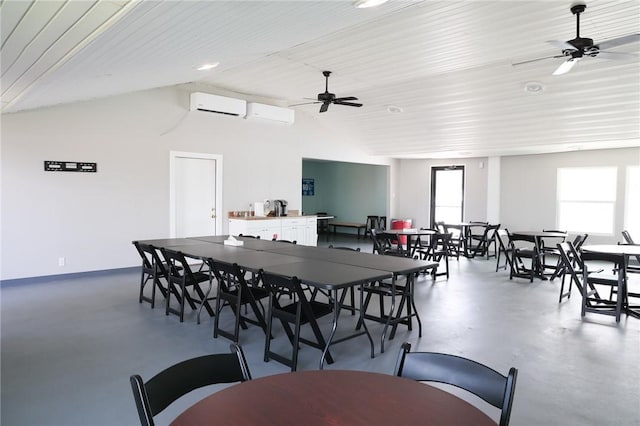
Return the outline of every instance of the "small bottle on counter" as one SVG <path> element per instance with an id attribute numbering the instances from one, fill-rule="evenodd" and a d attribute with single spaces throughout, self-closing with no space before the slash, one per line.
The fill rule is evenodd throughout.
<path id="1" fill-rule="evenodd" d="M 254 216 L 253 204 L 251 202 L 249 205 L 249 215 L 250 217 Z"/>

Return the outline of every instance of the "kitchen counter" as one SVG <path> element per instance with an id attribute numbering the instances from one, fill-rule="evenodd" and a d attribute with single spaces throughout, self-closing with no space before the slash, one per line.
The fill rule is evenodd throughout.
<path id="1" fill-rule="evenodd" d="M 295 215 L 297 216 L 290 215 L 285 216 L 279 216 L 281 217 L 273 216 L 240 216 L 236 217 L 234 216 L 230 216 L 229 219 L 238 220 L 244 220 L 248 221 L 263 220 L 285 219 L 316 218 L 318 215 Z"/>

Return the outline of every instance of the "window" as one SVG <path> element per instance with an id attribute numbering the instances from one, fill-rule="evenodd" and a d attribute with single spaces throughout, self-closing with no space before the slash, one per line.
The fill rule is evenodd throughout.
<path id="1" fill-rule="evenodd" d="M 640 237 L 640 166 L 628 166 L 626 172 L 626 185 L 624 229 L 628 231 L 633 238 L 636 239 Z"/>
<path id="2" fill-rule="evenodd" d="M 557 176 L 557 213 L 558 228 L 571 232 L 583 232 L 595 234 L 605 234 L 612 235 L 614 230 L 614 218 L 616 194 L 617 169 L 613 167 L 582 167 L 580 168 L 559 168 Z"/>
<path id="3" fill-rule="evenodd" d="M 431 173 L 431 226 L 433 227 L 437 221 L 443 221 L 446 223 L 460 223 L 463 219 L 464 171 L 464 166 L 452 166 L 448 167 L 433 167 Z"/>

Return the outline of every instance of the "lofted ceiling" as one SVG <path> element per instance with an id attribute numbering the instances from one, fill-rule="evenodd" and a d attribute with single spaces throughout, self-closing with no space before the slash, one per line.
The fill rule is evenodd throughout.
<path id="1" fill-rule="evenodd" d="M 338 96 L 357 96 L 364 106 L 360 108 L 333 105 L 321 115 L 317 104 L 295 106 L 296 114 L 309 114 L 329 127 L 346 128 L 375 155 L 403 158 L 447 158 L 540 153 L 592 149 L 640 146 L 640 41 L 610 50 L 635 55 L 625 60 L 584 59 L 570 73 L 559 76 L 550 75 L 564 59 L 549 59 L 513 66 L 520 62 L 562 53 L 546 40 L 568 40 L 575 37 L 575 18 L 569 10 L 570 2 L 560 1 L 392 0 L 376 8 L 356 9 L 351 1 L 253 1 L 5 0 L 0 2 L 2 112 L 9 113 L 165 86 L 196 82 L 245 98 L 258 97 L 280 106 L 299 104 L 325 90 L 322 70 L 332 70 L 329 89 Z M 640 1 L 589 1 L 581 20 L 581 35 L 599 42 L 639 32 Z M 197 71 L 198 65 L 218 61 L 220 66 L 208 71 Z M 532 93 L 524 90 L 527 85 L 543 89 Z"/>

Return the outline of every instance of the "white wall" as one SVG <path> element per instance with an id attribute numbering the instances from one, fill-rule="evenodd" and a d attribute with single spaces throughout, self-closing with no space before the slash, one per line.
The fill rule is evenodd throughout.
<path id="1" fill-rule="evenodd" d="M 224 167 L 222 212 L 248 209 L 249 202 L 270 198 L 288 199 L 290 209 L 301 209 L 301 178 L 302 158 L 316 158 L 388 165 L 389 159 L 369 157 L 349 140 L 349 134 L 342 129 L 328 126 L 313 116 L 297 113 L 296 124 L 291 126 L 268 122 L 247 120 L 208 113 L 188 111 L 189 85 L 134 93 L 110 98 L 6 115 L 2 115 L 2 202 L 1 229 L 2 240 L 1 279 L 9 279 L 135 266 L 140 262 L 131 241 L 137 239 L 160 238 L 169 236 L 169 150 L 222 154 Z M 43 160 L 84 161 L 98 163 L 98 173 L 43 172 Z M 66 257 L 66 266 L 58 267 L 58 257 Z"/>
<path id="2" fill-rule="evenodd" d="M 613 235 L 590 235 L 587 243 L 615 243 L 621 240 L 621 231 L 625 229 L 624 220 L 625 176 L 626 166 L 640 164 L 640 148 L 600 150 L 552 154 L 505 157 L 501 158 L 501 191 L 500 196 L 502 225 L 512 231 L 527 230 L 556 229 L 556 191 L 557 169 L 563 167 L 618 166 L 618 177 L 616 215 Z"/>
<path id="3" fill-rule="evenodd" d="M 413 227 L 429 227 L 431 170 L 432 166 L 465 165 L 465 193 L 464 220 L 486 220 L 487 214 L 487 158 L 468 158 L 467 159 L 419 160 L 400 160 L 397 169 L 398 179 L 395 188 L 396 193 L 394 218 L 413 218 Z M 479 167 L 482 161 L 483 167 Z"/>

